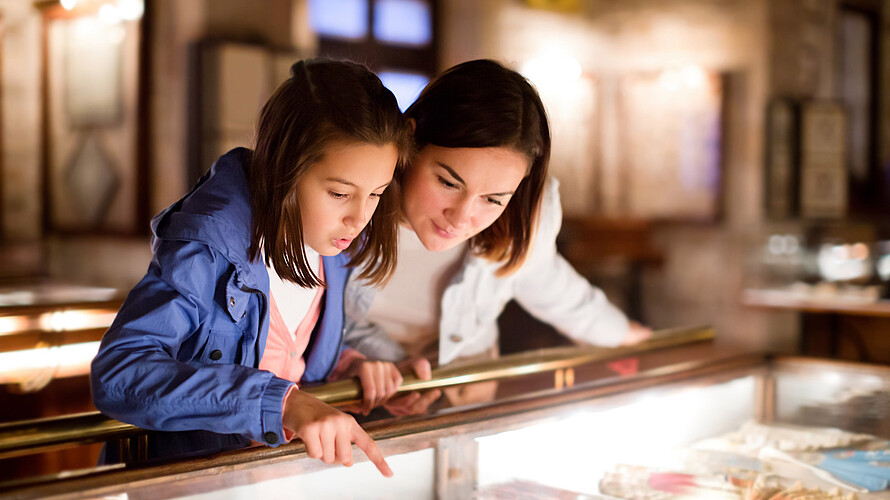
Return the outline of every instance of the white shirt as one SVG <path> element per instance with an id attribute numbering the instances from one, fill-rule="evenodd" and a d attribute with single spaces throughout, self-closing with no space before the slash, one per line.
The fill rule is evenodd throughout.
<path id="1" fill-rule="evenodd" d="M 267 267 L 270 283 L 270 293 L 274 299 L 288 331 L 293 336 L 298 326 L 308 312 L 317 292 L 316 288 L 304 288 L 292 282 L 283 280 L 279 277 L 271 263 Z M 309 266 L 317 276 L 320 266 L 320 255 L 308 246 L 303 246 Z"/>
<path id="2" fill-rule="evenodd" d="M 454 248 L 440 252 L 431 252 L 425 248 L 413 230 L 400 225 L 398 249 L 398 263 L 395 271 L 385 288 L 378 290 L 373 303 L 368 312 L 367 318 L 381 327 L 410 354 L 420 354 L 423 349 L 433 343 L 438 343 L 441 312 L 441 297 L 446 287 L 459 267 L 468 243 L 459 244 Z"/>
<path id="3" fill-rule="evenodd" d="M 540 216 L 529 255 L 519 270 L 507 276 L 496 275 L 500 265 L 470 254 L 464 257 L 444 291 L 433 295 L 441 302 L 441 317 L 438 325 L 439 339 L 439 364 L 444 365 L 458 358 L 480 354 L 498 344 L 497 318 L 509 300 L 514 299 L 531 314 L 555 327 L 558 331 L 575 340 L 602 346 L 616 346 L 623 340 L 628 330 L 628 321 L 622 312 L 609 302 L 605 295 L 577 273 L 557 251 L 555 241 L 561 225 L 562 214 L 557 183 L 554 178 L 544 192 Z M 346 339 L 351 347 L 375 359 L 398 361 L 407 356 L 402 347 L 391 339 L 387 328 L 368 320 L 367 313 L 376 302 L 376 289 L 357 279 L 354 272 L 347 283 L 345 309 L 347 319 Z M 398 267 L 409 265 L 409 258 L 399 259 Z M 517 331 L 504 334 L 522 335 Z"/>

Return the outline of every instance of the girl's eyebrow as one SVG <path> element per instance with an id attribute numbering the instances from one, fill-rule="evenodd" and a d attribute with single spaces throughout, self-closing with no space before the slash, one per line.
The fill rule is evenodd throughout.
<path id="1" fill-rule="evenodd" d="M 358 186 L 352 182 L 338 177 L 330 177 L 325 180 L 327 181 L 334 182 L 342 184 L 353 187 L 358 188 Z M 392 181 L 389 181 L 380 186 L 374 189 L 376 190 L 388 187 Z"/>
<path id="2" fill-rule="evenodd" d="M 437 161 L 436 163 L 441 167 L 447 171 L 454 179 L 464 186 L 466 186 L 466 183 L 452 168 L 445 164 Z M 516 191 L 509 191 L 505 192 L 497 193 L 491 193 L 484 196 L 506 196 L 513 195 Z"/>

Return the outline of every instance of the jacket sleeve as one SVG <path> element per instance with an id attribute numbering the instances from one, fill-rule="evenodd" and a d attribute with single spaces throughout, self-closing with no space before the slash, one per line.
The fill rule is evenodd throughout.
<path id="1" fill-rule="evenodd" d="M 112 325 L 104 336 L 91 368 L 91 386 L 94 403 L 99 410 L 112 417 L 146 429 L 167 431 L 200 430 L 238 434 L 253 440 L 273 444 L 283 443 L 282 408 L 285 395 L 293 383 L 276 377 L 272 373 L 234 364 L 211 364 L 192 359 L 202 346 L 193 345 L 200 340 L 196 334 L 209 320 L 221 275 L 225 276 L 230 265 L 228 261 L 204 245 L 187 242 L 162 242 L 145 276 L 131 291 Z M 237 332 L 234 322 L 229 327 Z"/>
<path id="2" fill-rule="evenodd" d="M 530 254 L 515 278 L 513 294 L 518 303 L 534 316 L 550 324 L 563 334 L 577 341 L 604 346 L 616 346 L 623 340 L 629 328 L 627 317 L 610 302 L 601 290 L 593 286 L 572 267 L 556 250 L 556 237 L 561 226 L 562 214 L 558 190 L 558 182 L 552 178 L 545 191 L 539 220 Z"/>

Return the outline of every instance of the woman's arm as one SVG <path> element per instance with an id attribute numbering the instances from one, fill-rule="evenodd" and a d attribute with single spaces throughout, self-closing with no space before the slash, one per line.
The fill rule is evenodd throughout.
<path id="1" fill-rule="evenodd" d="M 344 329 L 344 340 L 346 345 L 359 352 L 368 358 L 381 361 L 398 362 L 407 358 L 407 354 L 398 342 L 390 338 L 380 326 L 367 320 L 366 315 L 373 300 L 374 291 L 369 284 L 355 278 L 355 272 L 353 272 L 348 279 L 345 292 L 344 311 L 345 320 Z"/>
<path id="2" fill-rule="evenodd" d="M 552 178 L 546 189 L 530 255 L 515 277 L 513 294 L 518 303 L 530 313 L 553 326 L 563 334 L 576 340 L 598 345 L 613 346 L 620 344 L 625 339 L 629 326 L 626 316 L 608 300 L 604 293 L 578 274 L 572 267 L 556 250 L 556 237 L 561 227 L 562 213 L 558 190 L 558 182 Z"/>
<path id="3" fill-rule="evenodd" d="M 195 336 L 209 319 L 220 276 L 224 275 L 230 264 L 218 254 L 201 244 L 182 242 L 163 242 L 145 277 L 130 293 L 111 327 L 105 335 L 91 369 L 91 385 L 94 403 L 99 410 L 112 417 L 147 429 L 170 431 L 203 429 L 219 433 L 233 433 L 273 445 L 284 441 L 282 430 L 282 407 L 285 395 L 293 383 L 276 377 L 272 373 L 227 362 L 213 363 L 215 355 L 204 351 L 199 343 L 208 341 Z M 232 320 L 228 334 L 239 335 L 232 348 L 240 349 L 240 327 Z"/>

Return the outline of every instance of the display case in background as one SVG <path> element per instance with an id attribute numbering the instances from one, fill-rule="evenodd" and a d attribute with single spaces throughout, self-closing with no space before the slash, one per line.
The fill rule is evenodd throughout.
<path id="1" fill-rule="evenodd" d="M 120 498 L 134 499 L 189 498 L 382 498 L 405 499 L 442 498 L 570 498 L 597 498 L 601 478 L 619 464 L 658 466 L 670 462 L 672 455 L 696 442 L 729 433 L 749 422 L 828 426 L 890 438 L 890 416 L 886 410 L 890 393 L 890 367 L 799 358 L 772 358 L 766 355 L 728 353 L 708 345 L 641 356 L 639 372 L 631 376 L 602 377 L 602 364 L 577 369 L 575 385 L 552 389 L 553 374 L 501 383 L 498 401 L 469 407 L 440 409 L 432 415 L 370 422 L 364 426 L 377 441 L 396 476 L 384 479 L 359 452 L 354 467 L 329 466 L 307 457 L 299 442 L 273 448 L 256 448 L 168 464 L 123 467 L 16 486 L 0 492 L 11 497 Z M 804 475 L 805 484 L 828 488 L 828 484 Z M 859 498 L 890 498 L 890 493 L 859 494 Z M 550 384 L 550 389 L 531 390 Z"/>

